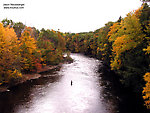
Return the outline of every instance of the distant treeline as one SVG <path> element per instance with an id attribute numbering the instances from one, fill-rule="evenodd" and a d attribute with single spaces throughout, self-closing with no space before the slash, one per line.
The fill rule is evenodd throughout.
<path id="1" fill-rule="evenodd" d="M 143 5 L 138 9 L 127 14 L 125 18 L 120 17 L 116 22 L 109 22 L 103 27 L 93 32 L 75 33 L 61 33 L 61 32 L 48 29 L 47 30 L 43 29 L 39 31 L 34 27 L 27 27 L 21 22 L 16 23 L 11 20 L 5 19 L 1 21 L 0 26 L 0 84 L 6 83 L 12 80 L 20 79 L 23 73 L 34 72 L 39 69 L 46 65 L 55 65 L 63 61 L 63 53 L 67 50 L 78 53 L 82 53 L 93 56 L 105 62 L 119 77 L 120 82 L 126 87 L 130 88 L 135 92 L 140 95 L 142 95 L 145 100 L 145 105 L 150 108 L 150 50 L 150 8 L 148 4 L 143 2 Z"/>

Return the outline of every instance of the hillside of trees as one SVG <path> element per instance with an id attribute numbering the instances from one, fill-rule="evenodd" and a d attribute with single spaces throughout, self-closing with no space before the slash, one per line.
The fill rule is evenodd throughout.
<path id="1" fill-rule="evenodd" d="M 48 30 L 43 29 L 40 31 L 33 27 L 33 28 L 25 26 L 22 22 L 15 23 L 11 20 L 5 19 L 0 24 L 0 75 L 0 84 L 8 83 L 14 80 L 18 80 L 22 78 L 22 74 L 35 72 L 40 69 L 46 65 L 54 65 L 58 64 L 63 61 L 63 55 L 65 48 L 65 39 L 63 38 L 63 34 L 58 31 L 51 30 L 47 29 Z"/>
<path id="2" fill-rule="evenodd" d="M 122 18 L 121 16 L 116 22 L 109 22 L 105 24 L 105 26 L 92 32 L 76 33 L 61 33 L 61 32 L 48 29 L 47 30 L 43 29 L 39 31 L 34 27 L 27 27 L 21 22 L 16 23 L 11 20 L 5 19 L 1 21 L 0 26 L 0 84 L 8 83 L 10 81 L 16 79 L 21 79 L 23 73 L 34 72 L 46 65 L 54 65 L 58 64 L 63 61 L 63 53 L 69 50 L 70 52 L 81 53 L 95 57 L 100 60 L 101 60 L 112 70 L 117 74 L 121 83 L 124 87 L 128 87 L 134 91 L 138 95 L 142 96 L 145 101 L 145 105 L 150 109 L 150 8 L 147 3 L 143 3 L 143 5 L 138 9 L 134 11 L 128 13 L 126 17 Z"/>
<path id="3" fill-rule="evenodd" d="M 83 53 L 89 55 L 91 55 L 105 62 L 105 64 L 113 70 L 118 76 L 120 81 L 123 86 L 131 88 L 132 91 L 144 97 L 147 108 L 150 108 L 150 54 L 150 8 L 145 2 L 140 8 L 127 14 L 128 15 L 124 18 L 120 18 L 115 22 L 109 22 L 105 24 L 105 26 L 99 29 L 94 31 L 94 32 L 70 34 L 70 33 L 66 34 L 66 48 L 72 52 Z"/>

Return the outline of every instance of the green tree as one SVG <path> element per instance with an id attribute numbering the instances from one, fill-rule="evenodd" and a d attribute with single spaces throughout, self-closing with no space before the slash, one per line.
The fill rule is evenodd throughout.
<path id="1" fill-rule="evenodd" d="M 13 27 L 16 33 L 18 38 L 22 37 L 21 36 L 21 34 L 25 28 L 25 26 L 22 22 L 18 22 L 16 23 L 15 23 Z"/>
<path id="2" fill-rule="evenodd" d="M 5 19 L 3 19 L 2 22 L 4 27 L 8 27 L 6 26 L 10 25 L 8 26 L 13 27 L 14 23 L 12 20 L 8 20 L 7 18 Z"/>

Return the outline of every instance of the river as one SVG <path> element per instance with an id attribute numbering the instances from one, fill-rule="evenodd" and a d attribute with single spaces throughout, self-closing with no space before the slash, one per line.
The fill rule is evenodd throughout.
<path id="1" fill-rule="evenodd" d="M 119 113 L 120 111 L 119 112 L 118 102 L 120 101 L 120 97 L 116 95 L 110 91 L 108 89 L 110 83 L 102 78 L 102 73 L 97 71 L 101 65 L 102 67 L 102 65 L 101 61 L 79 54 L 71 54 L 71 56 L 74 60 L 74 62 L 70 64 L 63 64 L 61 68 L 56 70 L 54 70 L 50 71 L 52 72 L 46 73 L 40 78 L 36 80 L 31 80 L 22 84 L 21 84 L 10 89 L 10 91 L 6 92 L 0 94 L 0 113 Z M 72 86 L 71 83 L 71 79 L 72 81 Z"/>

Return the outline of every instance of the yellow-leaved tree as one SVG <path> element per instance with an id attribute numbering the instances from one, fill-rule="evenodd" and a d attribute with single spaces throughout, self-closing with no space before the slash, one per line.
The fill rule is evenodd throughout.
<path id="1" fill-rule="evenodd" d="M 111 68 L 112 70 L 117 69 L 119 69 L 121 66 L 121 57 L 122 53 L 123 53 L 129 50 L 136 48 L 138 44 L 139 45 L 142 42 L 144 35 L 142 31 L 142 27 L 140 23 L 139 18 L 138 18 L 140 12 L 138 14 L 137 11 L 136 10 L 136 14 L 135 12 L 130 12 L 127 16 L 127 17 L 123 18 L 125 19 L 121 21 L 121 25 L 118 25 L 117 23 L 113 25 L 109 33 L 108 33 L 110 37 L 109 36 L 109 41 L 112 42 L 113 42 L 112 47 L 112 57 L 113 55 L 111 62 Z M 138 15 L 137 17 L 137 13 Z M 141 10 L 138 10 L 139 11 Z"/>
<path id="2" fill-rule="evenodd" d="M 38 53 L 40 54 L 40 52 L 37 48 L 36 41 L 33 37 L 31 37 L 30 31 L 31 33 L 31 29 L 30 27 L 26 27 L 24 31 L 21 35 L 20 42 L 19 46 L 20 46 L 21 62 L 21 70 L 28 71 L 34 71 L 32 70 L 36 69 L 36 63 L 40 63 L 40 59 Z"/>
<path id="3" fill-rule="evenodd" d="M 146 82 L 146 84 L 144 88 L 143 89 L 143 93 L 142 91 L 143 95 L 143 99 L 145 100 L 145 104 L 149 110 L 150 108 L 150 72 L 147 72 L 146 74 L 145 72 L 144 79 Z M 147 39 L 148 45 L 146 49 L 142 49 L 146 52 L 146 54 L 150 55 L 150 37 L 146 37 Z M 146 28 L 146 31 L 149 35 L 150 33 L 150 21 L 149 24 Z"/>
<path id="4" fill-rule="evenodd" d="M 8 26 L 5 28 L 1 22 L 0 24 L 0 83 L 7 82 L 12 78 L 22 77 L 20 76 L 22 76 L 18 69 L 17 68 L 15 64 L 17 63 L 17 59 L 19 54 L 18 50 L 19 48 L 18 43 L 19 45 L 18 37 L 17 39 L 16 33 L 15 33 L 13 28 L 11 28 Z"/>
<path id="5" fill-rule="evenodd" d="M 143 99 L 145 100 L 145 104 L 149 110 L 150 108 L 150 72 L 148 72 L 144 75 L 144 79 L 146 82 L 146 84 L 144 88 L 143 87 L 143 92 L 142 93 L 144 94 Z"/>

